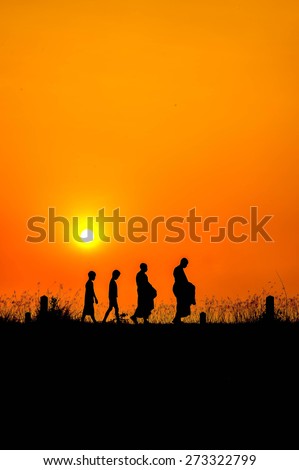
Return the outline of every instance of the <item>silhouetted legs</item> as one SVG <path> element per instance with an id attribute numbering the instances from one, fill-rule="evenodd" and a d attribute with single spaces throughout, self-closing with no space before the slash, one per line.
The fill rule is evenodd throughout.
<path id="1" fill-rule="evenodd" d="M 86 313 L 83 311 L 81 319 L 81 322 L 84 322 L 86 316 L 89 315 L 94 323 L 98 323 L 97 322 L 95 318 L 94 313 L 93 314 L 89 313 Z"/>
<path id="2" fill-rule="evenodd" d="M 138 324 L 138 322 L 137 318 L 143 318 L 143 323 L 148 325 L 149 321 L 148 319 L 152 311 L 145 308 L 142 309 L 142 312 L 140 307 L 137 307 L 134 314 L 130 317 L 132 321 L 136 324 Z"/>
<path id="3" fill-rule="evenodd" d="M 138 322 L 136 314 L 135 313 L 130 317 L 133 322 L 133 323 L 138 324 Z"/>
<path id="4" fill-rule="evenodd" d="M 173 320 L 172 319 L 172 323 L 177 324 L 181 324 L 182 322 L 180 317 L 175 316 Z"/>
<path id="5" fill-rule="evenodd" d="M 133 315 L 130 317 L 133 322 L 133 323 L 138 324 L 137 315 L 140 316 L 140 309 L 141 308 L 137 307 Z"/>
<path id="6" fill-rule="evenodd" d="M 82 313 L 81 322 L 84 322 L 85 318 L 87 315 L 91 317 L 91 318 L 94 323 L 98 323 L 97 322 L 94 315 L 94 307 L 93 303 L 89 302 L 85 304 L 84 308 Z"/>
<path id="7" fill-rule="evenodd" d="M 94 323 L 97 323 L 97 319 L 96 321 L 94 314 L 90 316 L 92 317 L 91 318 Z"/>
<path id="8" fill-rule="evenodd" d="M 181 317 L 176 314 L 173 320 L 172 319 L 172 323 L 177 324 L 178 324 L 182 323 L 181 318 Z"/>
<path id="9" fill-rule="evenodd" d="M 189 300 L 184 297 L 177 297 L 177 301 L 176 312 L 175 316 L 172 322 L 173 323 L 177 324 L 182 323 L 182 318 L 187 317 L 191 314 L 190 304 Z"/>
<path id="10" fill-rule="evenodd" d="M 113 307 L 115 311 L 115 315 L 116 317 L 117 323 L 120 323 L 119 310 L 118 304 L 117 301 L 110 301 L 109 304 L 109 306 L 107 310 L 103 319 L 102 323 L 105 323 L 110 313 L 113 309 Z"/>
<path id="11" fill-rule="evenodd" d="M 145 308 L 143 317 L 144 323 L 145 324 L 149 323 L 149 317 L 151 313 L 151 310 L 150 309 L 146 309 Z"/>
<path id="12" fill-rule="evenodd" d="M 184 302 L 182 300 L 177 297 L 177 301 L 176 312 L 174 319 L 173 318 L 172 323 L 177 324 L 178 324 L 182 323 L 181 318 L 181 314 L 184 307 Z"/>

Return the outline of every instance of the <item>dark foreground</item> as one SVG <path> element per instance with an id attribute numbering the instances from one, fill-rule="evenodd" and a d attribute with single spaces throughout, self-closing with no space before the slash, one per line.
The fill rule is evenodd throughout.
<path id="1" fill-rule="evenodd" d="M 180 327 L 171 325 L 99 325 L 64 322 L 53 325 L 0 323 L 1 374 L 1 449 L 214 449 L 296 449 L 298 445 L 297 437 L 299 396 L 297 382 L 298 368 L 299 324 L 276 324 L 272 326 L 263 324 L 227 325 L 184 325 Z"/>

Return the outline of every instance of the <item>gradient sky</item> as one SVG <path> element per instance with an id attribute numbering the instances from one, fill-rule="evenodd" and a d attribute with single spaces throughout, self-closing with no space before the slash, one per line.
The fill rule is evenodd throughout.
<path id="1" fill-rule="evenodd" d="M 296 0 L 275 1 L 157 0 L 131 1 L 71 0 L 0 0 L 0 23 L 1 183 L 0 188 L 2 214 L 0 292 L 35 290 L 39 281 L 43 290 L 61 283 L 67 289 L 83 288 L 89 269 L 97 271 L 96 288 L 100 300 L 106 301 L 110 272 L 116 268 L 121 271 L 119 300 L 123 305 L 136 303 L 135 275 L 141 262 L 147 262 L 149 279 L 158 290 L 158 300 L 172 300 L 172 271 L 183 255 L 191 261 L 185 273 L 196 284 L 198 301 L 207 295 L 224 296 L 246 296 L 248 292 L 258 293 L 280 276 L 289 295 L 298 294 L 298 85 L 299 81 L 298 32 L 299 6 Z M 127 218 L 138 214 L 151 219 L 156 216 L 185 216 L 193 206 L 202 217 L 218 216 L 223 224 L 233 215 L 248 217 L 250 206 L 258 206 L 260 217 L 271 213 L 274 217 L 266 227 L 275 242 L 267 243 L 260 238 L 257 243 L 234 244 L 228 240 L 212 245 L 206 237 L 201 245 L 188 240 L 176 244 L 158 243 L 95 243 L 83 246 L 77 242 L 63 243 L 59 236 L 55 244 L 26 242 L 28 218 L 36 215 L 47 216 L 48 207 L 55 207 L 57 214 L 67 217 L 80 216 L 83 229 L 86 216 L 95 216 L 103 206 L 109 216 L 117 206 Z"/>

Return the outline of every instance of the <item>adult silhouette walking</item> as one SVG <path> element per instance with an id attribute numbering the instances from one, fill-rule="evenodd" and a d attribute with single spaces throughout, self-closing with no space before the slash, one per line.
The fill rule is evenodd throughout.
<path id="1" fill-rule="evenodd" d="M 102 323 L 105 323 L 109 315 L 109 314 L 112 310 L 114 308 L 116 319 L 118 324 L 120 323 L 119 310 L 117 298 L 118 296 L 118 289 L 116 281 L 119 277 L 121 273 L 120 272 L 119 270 L 113 270 L 111 279 L 109 283 L 109 290 L 108 294 L 109 300 L 109 306 L 107 310 L 103 319 Z"/>
<path id="2" fill-rule="evenodd" d="M 94 271 L 90 271 L 89 273 L 88 271 L 88 280 L 85 285 L 85 293 L 84 306 L 82 315 L 81 319 L 82 323 L 84 321 L 86 316 L 90 316 L 93 322 L 97 324 L 94 314 L 94 301 L 97 305 L 98 304 L 98 300 L 95 294 L 93 280 L 94 281 L 96 277 L 96 273 Z"/>
<path id="3" fill-rule="evenodd" d="M 176 298 L 176 313 L 174 318 L 172 322 L 176 324 L 181 323 L 181 318 L 189 316 L 191 313 L 191 305 L 196 305 L 195 296 L 195 286 L 190 282 L 188 280 L 184 270 L 188 266 L 188 262 L 187 258 L 182 258 L 179 265 L 175 267 L 173 271 L 174 281 L 173 288 L 173 292 Z"/>
<path id="4" fill-rule="evenodd" d="M 135 324 L 139 324 L 137 318 L 143 318 L 144 324 L 149 323 L 148 319 L 154 307 L 154 299 L 157 295 L 156 289 L 149 283 L 147 273 L 148 267 L 146 263 L 140 263 L 140 271 L 136 274 L 137 294 L 137 307 L 134 314 L 130 318 Z"/>

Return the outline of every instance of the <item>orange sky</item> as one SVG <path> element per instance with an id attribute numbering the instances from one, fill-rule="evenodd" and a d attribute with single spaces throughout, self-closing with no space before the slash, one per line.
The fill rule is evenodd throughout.
<path id="1" fill-rule="evenodd" d="M 1 193 L 2 211 L 0 288 L 2 293 L 32 289 L 40 282 L 43 290 L 57 283 L 76 290 L 84 286 L 87 270 L 94 269 L 97 273 L 96 285 L 99 298 L 105 301 L 111 269 L 120 268 L 120 303 L 130 305 L 136 303 L 135 276 L 140 262 L 147 262 L 149 279 L 157 289 L 159 300 L 172 300 L 172 271 L 183 255 L 191 261 L 185 273 L 196 284 L 198 300 L 206 295 L 227 296 L 244 296 L 249 291 L 258 293 L 280 275 L 290 296 L 298 292 L 298 145 L 298 30 L 299 2 L 254 0 L 250 2 L 205 0 L 122 1 L 64 0 L 39 1 L 35 0 L 0 0 L 0 53 Z M 249 216 L 250 206 L 258 206 L 260 216 L 274 215 L 266 228 L 275 241 L 269 244 L 260 238 L 257 243 L 235 244 L 228 240 L 213 245 L 206 236 L 201 244 L 187 240 L 179 243 L 95 243 L 83 247 L 72 241 L 66 245 L 59 237 L 55 244 L 25 242 L 28 233 L 27 220 L 34 215 L 47 216 L 48 207 L 55 207 L 57 214 L 70 218 L 93 216 L 103 207 L 108 215 L 117 207 L 126 218 L 138 215 L 151 219 L 158 215 L 184 217 L 193 206 L 202 217 L 218 216 L 224 224 L 232 215 Z"/>

